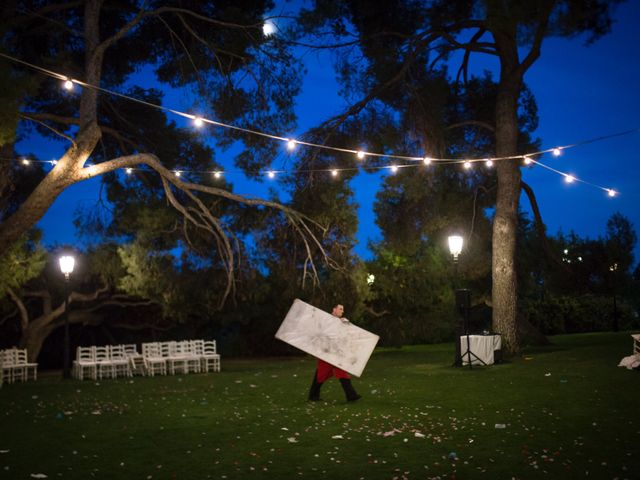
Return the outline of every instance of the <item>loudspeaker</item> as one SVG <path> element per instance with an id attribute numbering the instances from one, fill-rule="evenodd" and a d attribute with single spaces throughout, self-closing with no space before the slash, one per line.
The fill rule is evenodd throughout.
<path id="1" fill-rule="evenodd" d="M 456 289 L 455 292 L 456 306 L 459 310 L 464 312 L 470 308 L 471 304 L 471 289 Z"/>

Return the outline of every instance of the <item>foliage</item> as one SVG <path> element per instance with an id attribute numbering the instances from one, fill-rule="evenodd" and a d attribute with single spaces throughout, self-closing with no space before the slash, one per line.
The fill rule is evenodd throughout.
<path id="1" fill-rule="evenodd" d="M 13 245 L 9 251 L 0 256 L 0 299 L 6 296 L 8 289 L 16 290 L 29 281 L 39 276 L 42 272 L 45 266 L 45 251 L 39 242 L 41 236 L 41 232 L 37 230 L 32 230 L 28 236 L 24 236 L 21 241 Z"/>

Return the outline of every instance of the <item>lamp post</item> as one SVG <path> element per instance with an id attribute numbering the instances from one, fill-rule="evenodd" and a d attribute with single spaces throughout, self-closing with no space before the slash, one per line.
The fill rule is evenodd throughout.
<path id="1" fill-rule="evenodd" d="M 455 269 L 454 274 L 454 288 L 457 288 L 458 274 L 458 257 L 462 251 L 463 243 L 463 237 L 458 235 L 450 235 L 448 239 L 449 250 L 453 258 L 454 266 Z"/>
<path id="2" fill-rule="evenodd" d="M 613 331 L 617 332 L 619 329 L 618 319 L 617 300 L 617 293 L 616 289 L 617 285 L 616 285 L 618 265 L 619 264 L 615 263 L 608 268 L 612 274 L 613 306 Z"/>
<path id="3" fill-rule="evenodd" d="M 64 255 L 59 258 L 60 271 L 65 275 L 65 297 L 64 320 L 64 336 L 63 359 L 63 378 L 67 379 L 71 377 L 70 373 L 69 350 L 70 345 L 69 333 L 68 310 L 68 300 L 70 293 L 69 283 L 70 275 L 73 271 L 75 263 L 75 258 L 70 255 Z"/>
<path id="4" fill-rule="evenodd" d="M 457 290 L 458 284 L 458 257 L 462 251 L 463 239 L 460 235 L 452 235 L 448 237 L 448 244 L 450 253 L 452 256 L 454 264 L 454 292 L 455 296 L 456 310 L 459 311 Z M 460 339 L 462 332 L 459 322 L 457 324 L 455 339 L 455 353 L 454 366 L 461 367 L 462 365 L 462 361 Z"/>

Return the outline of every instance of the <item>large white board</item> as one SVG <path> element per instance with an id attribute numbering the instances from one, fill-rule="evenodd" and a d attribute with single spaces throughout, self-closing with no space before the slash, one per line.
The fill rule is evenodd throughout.
<path id="1" fill-rule="evenodd" d="M 378 336 L 352 324 L 336 317 L 296 298 L 275 336 L 275 337 L 301 350 L 340 368 L 357 377 L 361 375 L 379 339 Z"/>

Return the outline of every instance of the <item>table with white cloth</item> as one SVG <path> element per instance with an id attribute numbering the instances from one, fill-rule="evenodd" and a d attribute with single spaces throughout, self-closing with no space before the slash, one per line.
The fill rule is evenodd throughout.
<path id="1" fill-rule="evenodd" d="M 471 356 L 472 365 L 481 365 L 481 363 L 478 359 L 482 360 L 487 366 L 495 363 L 495 352 L 501 350 L 501 337 L 498 333 L 491 335 L 469 335 L 470 350 L 477 358 L 472 355 Z M 469 356 L 467 353 L 467 335 L 460 336 L 460 345 L 463 364 L 467 365 L 469 362 Z"/>

